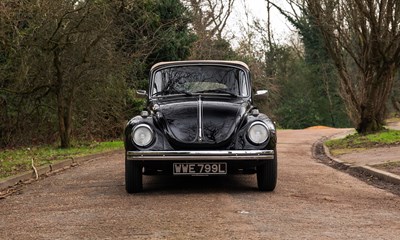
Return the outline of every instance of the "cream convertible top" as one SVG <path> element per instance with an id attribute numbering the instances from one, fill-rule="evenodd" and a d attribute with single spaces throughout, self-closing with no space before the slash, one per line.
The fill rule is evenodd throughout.
<path id="1" fill-rule="evenodd" d="M 238 65 L 247 69 L 249 69 L 248 65 L 243 62 L 239 61 L 235 61 L 217 60 L 188 60 L 184 61 L 176 61 L 164 62 L 160 62 L 156 64 L 153 65 L 151 69 L 152 70 L 161 66 L 170 65 L 177 65 L 182 64 L 182 65 L 201 64 L 221 64 L 234 65 Z"/>

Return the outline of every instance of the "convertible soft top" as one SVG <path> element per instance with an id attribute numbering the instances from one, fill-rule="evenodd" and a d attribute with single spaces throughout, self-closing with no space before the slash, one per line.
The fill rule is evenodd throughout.
<path id="1" fill-rule="evenodd" d="M 184 61 L 176 61 L 160 62 L 152 66 L 151 70 L 155 70 L 154 69 L 166 66 L 179 65 L 191 65 L 202 64 L 202 65 L 206 64 L 219 65 L 219 64 L 224 65 L 235 65 L 239 66 L 248 70 L 249 69 L 248 65 L 243 62 L 239 61 L 235 61 L 217 60 L 186 60 Z"/>

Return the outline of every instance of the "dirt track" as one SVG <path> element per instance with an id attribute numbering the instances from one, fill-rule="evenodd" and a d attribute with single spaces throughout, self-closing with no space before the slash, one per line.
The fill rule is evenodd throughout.
<path id="1" fill-rule="evenodd" d="M 255 188 L 256 184 L 255 175 L 220 177 L 178 178 L 157 176 L 144 178 L 145 193 L 131 195 L 125 194 L 124 183 L 123 153 L 111 155 L 97 161 L 87 162 L 80 166 L 23 187 L 21 192 L 0 201 L 0 239 L 114 239 L 118 238 L 135 239 L 398 239 L 400 235 L 400 198 L 388 192 L 373 187 L 346 174 L 319 163 L 311 157 L 311 146 L 319 138 L 343 131 L 333 129 L 280 131 L 278 136 L 279 172 L 277 189 L 272 193 L 260 193 Z"/>

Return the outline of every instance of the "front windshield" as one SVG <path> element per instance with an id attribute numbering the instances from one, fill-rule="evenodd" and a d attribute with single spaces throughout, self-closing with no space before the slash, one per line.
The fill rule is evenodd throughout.
<path id="1" fill-rule="evenodd" d="M 151 92 L 151 96 L 162 96 L 178 94 L 184 94 L 188 95 L 204 93 L 209 94 L 224 94 L 236 97 L 241 96 L 243 97 L 248 96 L 248 87 L 246 75 L 244 71 L 238 68 L 226 66 L 202 65 L 200 66 L 178 66 L 166 68 L 156 71 L 153 76 Z"/>

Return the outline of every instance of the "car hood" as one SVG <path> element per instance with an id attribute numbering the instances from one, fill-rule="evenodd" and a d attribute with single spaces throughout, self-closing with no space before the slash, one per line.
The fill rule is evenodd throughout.
<path id="1" fill-rule="evenodd" d="M 243 101 L 224 101 L 204 98 L 199 96 L 190 98 L 184 101 L 164 102 L 160 102 L 155 105 L 156 112 L 155 117 L 157 122 L 161 125 L 165 132 L 171 145 L 180 148 L 189 148 L 212 145 L 216 147 L 229 144 L 234 136 L 237 128 L 245 115 L 248 107 L 247 103 Z"/>

